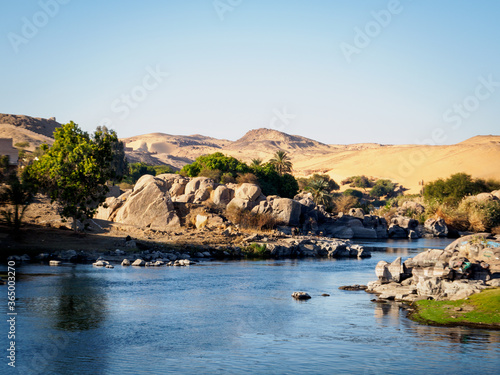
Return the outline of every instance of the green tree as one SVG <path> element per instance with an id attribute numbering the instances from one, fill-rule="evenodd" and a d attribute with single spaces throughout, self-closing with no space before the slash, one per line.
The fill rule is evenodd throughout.
<path id="1" fill-rule="evenodd" d="M 423 195 L 426 200 L 435 200 L 441 203 L 449 204 L 456 207 L 464 197 L 468 195 L 473 195 L 490 191 L 490 186 L 495 187 L 495 181 L 489 181 L 487 184 L 484 180 L 478 179 L 473 179 L 472 176 L 465 173 L 452 174 L 447 180 L 439 179 L 429 183 L 424 186 Z"/>
<path id="2" fill-rule="evenodd" d="M 104 202 L 106 193 L 110 190 L 106 185 L 107 181 L 117 178 L 117 172 L 113 167 L 114 157 L 113 146 L 118 140 L 116 133 L 97 130 L 92 137 L 87 133 L 81 130 L 72 120 L 70 123 L 63 125 L 54 132 L 54 144 L 46 150 L 45 154 L 28 166 L 26 172 L 30 179 L 41 191 L 49 196 L 51 200 L 61 203 L 61 216 L 67 218 L 73 218 L 73 229 L 77 232 L 77 220 L 83 221 L 92 218 L 99 204 Z"/>
<path id="3" fill-rule="evenodd" d="M 292 164 L 288 155 L 285 151 L 280 150 L 275 153 L 273 157 L 269 162 L 271 164 L 275 167 L 276 171 L 281 175 L 288 173 L 292 171 Z"/>
<path id="4" fill-rule="evenodd" d="M 259 158 L 255 158 L 251 160 L 251 166 L 258 166 L 262 165 L 263 161 L 263 160 Z"/>
<path id="5" fill-rule="evenodd" d="M 379 198 L 383 196 L 387 196 L 390 197 L 394 194 L 396 186 L 396 184 L 391 181 L 387 179 L 381 179 L 377 180 L 370 192 L 370 196 L 372 197 Z"/>
<path id="6" fill-rule="evenodd" d="M 331 196 L 327 181 L 323 179 L 316 179 L 309 182 L 305 189 L 307 191 L 311 192 L 314 202 L 318 205 L 323 205 L 328 206 L 330 205 L 332 196 Z"/>
<path id="7" fill-rule="evenodd" d="M 189 177 L 198 177 L 203 170 L 204 175 L 209 173 L 206 171 L 216 171 L 219 179 L 223 175 L 227 176 L 227 173 L 231 174 L 235 179 L 240 174 L 246 173 L 250 171 L 250 168 L 244 163 L 233 157 L 225 155 L 219 152 L 198 157 L 192 164 L 186 165 L 180 171 L 181 174 Z M 220 183 L 220 180 L 215 181 Z"/>
<path id="8" fill-rule="evenodd" d="M 339 186 L 335 181 L 325 174 L 314 174 L 304 181 L 304 191 L 310 191 L 316 204 L 320 205 L 324 205 L 330 208 L 332 204 L 332 195 L 333 191 L 338 190 Z"/>
<path id="9" fill-rule="evenodd" d="M 116 132 L 114 130 L 110 130 L 105 126 L 98 126 L 92 137 L 94 142 L 103 145 L 100 147 L 108 147 L 107 143 L 111 144 L 112 153 L 113 157 L 109 167 L 110 180 L 114 182 L 120 182 L 127 173 L 129 168 L 124 149 L 124 143 L 118 139 Z"/>
<path id="10" fill-rule="evenodd" d="M 16 233 L 21 226 L 22 219 L 27 208 L 32 201 L 35 192 L 33 186 L 24 180 L 19 178 L 15 172 L 11 172 L 6 179 L 5 183 L 0 191 L 0 205 L 8 207 L 4 208 L 0 212 L 9 226 L 11 226 Z"/>

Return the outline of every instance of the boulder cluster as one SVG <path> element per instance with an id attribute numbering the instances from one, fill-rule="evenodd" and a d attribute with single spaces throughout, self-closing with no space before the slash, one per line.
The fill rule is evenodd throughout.
<path id="1" fill-rule="evenodd" d="M 427 221 L 424 226 L 419 226 L 417 221 L 400 215 L 395 217 L 388 223 L 385 218 L 373 215 L 366 215 L 361 208 L 353 208 L 346 214 L 333 215 L 325 211 L 323 206 L 315 204 L 311 193 L 299 193 L 292 199 L 275 196 L 265 196 L 258 185 L 250 183 L 236 184 L 218 184 L 206 177 L 189 178 L 174 174 L 163 174 L 158 176 L 146 175 L 138 180 L 134 188 L 120 195 L 107 198 L 104 207 L 100 207 L 95 217 L 97 218 L 154 230 L 171 231 L 187 224 L 185 219 L 189 212 L 198 207 L 220 207 L 226 212 L 233 210 L 246 211 L 258 215 L 266 215 L 276 222 L 280 231 L 285 234 L 310 234 L 345 239 L 359 238 L 374 239 L 397 238 L 416 238 L 428 235 L 435 236 L 448 236 L 448 229 L 442 219 L 432 219 Z M 216 227 L 228 222 L 227 216 L 204 212 L 195 217 L 194 224 L 199 230 L 207 226 Z M 422 209 L 415 206 L 415 210 Z"/>
<path id="2" fill-rule="evenodd" d="M 367 284 L 367 292 L 378 294 L 380 299 L 408 301 L 410 302 L 421 299 L 450 300 L 463 299 L 488 287 L 500 287 L 500 238 L 485 233 L 461 237 L 442 250 L 438 249 L 427 250 L 403 262 L 400 257 L 390 263 L 381 260 L 377 265 L 375 272 L 379 280 Z"/>

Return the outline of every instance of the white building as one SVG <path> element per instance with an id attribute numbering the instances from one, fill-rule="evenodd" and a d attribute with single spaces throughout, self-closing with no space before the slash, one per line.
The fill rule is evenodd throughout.
<path id="1" fill-rule="evenodd" d="M 14 147 L 13 146 L 13 139 L 11 138 L 0 138 L 0 155 L 5 155 L 9 156 L 9 164 L 12 165 L 17 165 L 18 163 L 18 150 Z"/>

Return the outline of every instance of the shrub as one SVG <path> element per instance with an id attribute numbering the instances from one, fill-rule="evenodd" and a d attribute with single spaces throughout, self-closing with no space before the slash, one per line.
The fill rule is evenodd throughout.
<path id="1" fill-rule="evenodd" d="M 362 199 L 364 195 L 363 194 L 362 192 L 356 189 L 353 189 L 349 188 L 351 189 L 346 189 L 343 193 L 343 195 L 347 196 L 351 196 L 360 199 Z"/>
<path id="2" fill-rule="evenodd" d="M 370 196 L 378 198 L 384 196 L 392 197 L 394 194 L 396 186 L 396 184 L 391 181 L 387 179 L 381 179 L 377 180 L 370 192 Z"/>
<path id="3" fill-rule="evenodd" d="M 270 254 L 267 248 L 266 244 L 261 244 L 253 243 L 243 249 L 243 252 L 247 258 L 265 258 L 269 257 Z"/>
<path id="4" fill-rule="evenodd" d="M 333 199 L 333 203 L 334 209 L 337 213 L 344 212 L 342 213 L 347 213 L 350 209 L 358 206 L 359 202 L 357 198 L 352 196 L 347 196 L 343 195 Z"/>
<path id="5" fill-rule="evenodd" d="M 245 229 L 260 230 L 270 230 L 274 228 L 277 224 L 275 218 L 269 214 L 257 214 L 247 210 L 242 210 L 235 207 L 230 207 L 226 212 L 226 216 L 232 223 L 240 225 L 240 227 Z"/>
<path id="6" fill-rule="evenodd" d="M 243 173 L 245 174 L 241 174 L 236 178 L 236 182 L 239 184 L 246 183 L 258 184 L 258 178 L 252 173 Z"/>
<path id="7" fill-rule="evenodd" d="M 463 173 L 459 173 L 452 175 L 447 180 L 439 179 L 429 183 L 424 186 L 423 194 L 426 201 L 435 200 L 441 203 L 446 203 L 457 207 L 463 198 L 469 195 L 474 195 L 483 192 L 490 192 L 489 188 L 496 186 L 494 180 L 488 180 L 488 183 L 480 179 L 473 179 L 470 175 Z"/>
<path id="8" fill-rule="evenodd" d="M 217 169 L 209 169 L 204 167 L 204 168 L 201 169 L 198 175 L 198 176 L 205 177 L 209 178 L 216 182 L 219 182 L 221 178 L 221 171 Z"/>
<path id="9" fill-rule="evenodd" d="M 489 231 L 495 227 L 500 225 L 500 201 L 495 201 L 479 202 L 469 199 L 465 199 L 459 204 L 458 211 L 467 216 L 469 223 L 469 229 L 476 232 Z"/>

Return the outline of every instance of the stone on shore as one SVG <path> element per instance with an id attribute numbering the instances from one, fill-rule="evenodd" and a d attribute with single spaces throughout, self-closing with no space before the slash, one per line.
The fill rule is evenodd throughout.
<path id="1" fill-rule="evenodd" d="M 142 259 L 138 258 L 140 259 L 136 259 L 132 264 L 132 266 L 145 266 L 146 264 L 146 262 Z"/>
<path id="2" fill-rule="evenodd" d="M 131 264 L 129 260 L 127 259 L 123 259 L 122 263 L 120 264 L 123 266 L 130 266 Z"/>

